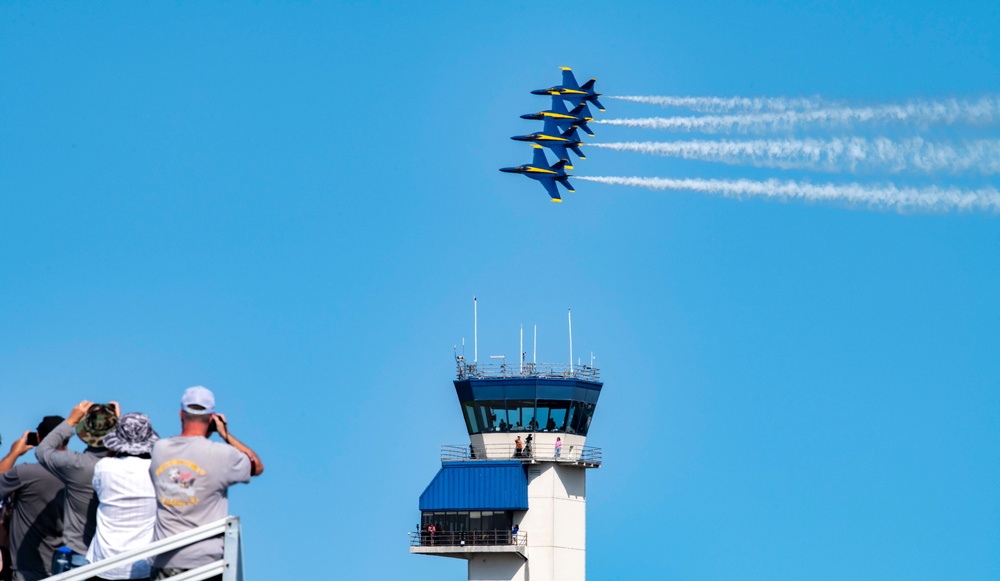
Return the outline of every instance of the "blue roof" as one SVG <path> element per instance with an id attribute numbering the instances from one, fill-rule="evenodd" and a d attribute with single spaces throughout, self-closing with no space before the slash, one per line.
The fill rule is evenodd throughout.
<path id="1" fill-rule="evenodd" d="M 420 496 L 419 507 L 420 511 L 463 510 L 528 510 L 527 481 L 525 468 L 520 461 L 473 461 L 471 462 L 446 462 L 432 481 Z"/>

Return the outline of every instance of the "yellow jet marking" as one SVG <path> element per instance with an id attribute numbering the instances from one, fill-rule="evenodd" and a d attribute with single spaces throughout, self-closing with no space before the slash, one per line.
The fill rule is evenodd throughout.
<path id="1" fill-rule="evenodd" d="M 561 203 L 562 201 L 561 199 L 557 198 L 552 198 L 551 201 L 554 202 Z"/>

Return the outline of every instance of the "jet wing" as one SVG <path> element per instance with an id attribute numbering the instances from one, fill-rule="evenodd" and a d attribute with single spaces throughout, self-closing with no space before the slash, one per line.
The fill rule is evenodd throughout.
<path id="1" fill-rule="evenodd" d="M 556 136 L 560 133 L 554 118 L 546 116 L 543 121 L 543 129 L 542 133 L 548 135 Z"/>
<path id="2" fill-rule="evenodd" d="M 539 180 L 540 182 L 545 188 L 547 192 L 551 197 L 553 202 L 561 202 L 562 200 L 556 184 L 555 179 L 550 177 L 546 177 Z"/>
<path id="3" fill-rule="evenodd" d="M 570 67 L 562 67 L 562 87 L 575 90 L 579 90 L 580 88 Z"/>
<path id="4" fill-rule="evenodd" d="M 569 114 L 569 113 L 561 96 L 552 96 L 552 107 L 551 111 L 555 113 L 564 114 Z"/>
<path id="5" fill-rule="evenodd" d="M 535 144 L 533 149 L 534 155 L 532 165 L 541 168 L 548 169 L 550 166 L 545 155 L 542 147 Z"/>

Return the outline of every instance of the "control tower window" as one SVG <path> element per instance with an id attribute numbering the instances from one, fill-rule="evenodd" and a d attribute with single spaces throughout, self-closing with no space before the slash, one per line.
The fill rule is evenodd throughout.
<path id="1" fill-rule="evenodd" d="M 575 433 L 586 436 L 589 430 L 589 426 L 597 404 L 588 404 L 580 402 L 574 402 L 575 412 L 572 424 L 572 431 L 566 430 L 571 433 Z"/>
<path id="2" fill-rule="evenodd" d="M 507 400 L 506 405 L 507 411 L 508 423 L 511 424 L 510 431 L 518 432 L 527 431 L 531 431 L 532 426 L 532 422 L 536 421 L 534 413 L 534 400 Z"/>
<path id="3" fill-rule="evenodd" d="M 467 424 L 467 428 L 470 434 L 479 433 L 479 423 L 475 411 L 475 406 L 473 402 L 463 402 L 463 407 Z"/>
<path id="4" fill-rule="evenodd" d="M 539 431 L 554 432 L 561 432 L 565 431 L 566 420 L 571 402 L 567 401 L 549 400 L 539 400 L 536 409 L 536 415 L 539 426 Z"/>
<path id="5" fill-rule="evenodd" d="M 483 432 L 493 432 L 506 431 L 508 428 L 507 416 L 504 401 L 479 401 L 478 405 L 480 413 L 480 422 Z"/>

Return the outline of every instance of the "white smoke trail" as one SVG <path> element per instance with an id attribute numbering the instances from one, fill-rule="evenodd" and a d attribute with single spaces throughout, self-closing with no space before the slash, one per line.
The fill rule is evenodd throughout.
<path id="1" fill-rule="evenodd" d="M 811 123 L 823 125 L 844 125 L 854 123 L 907 123 L 923 125 L 936 124 L 955 124 L 988 125 L 997 121 L 1000 116 L 1000 99 L 993 97 L 984 97 L 977 100 L 961 100 L 927 101 L 858 107 L 826 107 L 814 110 L 718 115 L 612 119 L 594 120 L 592 123 L 656 129 L 714 132 L 738 130 L 751 131 L 773 130 Z"/>
<path id="2" fill-rule="evenodd" d="M 681 96 L 607 96 L 607 98 L 674 108 L 682 108 L 702 112 L 715 112 L 741 110 L 754 112 L 769 111 L 811 110 L 832 104 L 819 98 L 751 97 L 703 97 Z"/>
<path id="3" fill-rule="evenodd" d="M 577 179 L 607 184 L 640 187 L 656 190 L 685 190 L 737 198 L 747 196 L 783 199 L 802 199 L 814 201 L 839 201 L 854 205 L 865 205 L 872 208 L 890 208 L 900 211 L 913 210 L 936 211 L 982 209 L 996 212 L 1000 209 L 1000 192 L 991 187 L 974 190 L 967 190 L 954 187 L 941 188 L 937 187 L 918 188 L 898 187 L 892 184 L 877 185 L 849 184 L 813 184 L 771 179 L 763 181 L 748 180 L 647 178 L 635 177 L 596 177 L 576 176 Z"/>
<path id="4" fill-rule="evenodd" d="M 992 139 L 971 140 L 958 144 L 929 142 L 920 138 L 895 141 L 885 138 L 846 137 L 825 140 L 813 139 L 767 139 L 736 141 L 727 140 L 719 141 L 627 142 L 591 143 L 590 147 L 735 164 L 749 164 L 760 167 L 833 171 L 854 171 L 865 168 L 886 169 L 892 172 L 916 171 L 929 173 L 936 172 L 956 173 L 974 171 L 986 176 L 1000 173 L 1000 140 Z"/>

